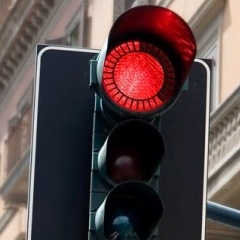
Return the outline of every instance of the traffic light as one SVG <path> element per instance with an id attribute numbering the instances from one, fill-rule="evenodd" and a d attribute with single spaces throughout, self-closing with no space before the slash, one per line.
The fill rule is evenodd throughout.
<path id="1" fill-rule="evenodd" d="M 165 140 L 162 134 L 162 121 L 167 113 L 171 110 L 184 84 L 195 57 L 196 51 L 196 45 L 194 37 L 188 25 L 175 13 L 167 9 L 156 6 L 141 6 L 129 10 L 122 14 L 112 26 L 107 40 L 103 48 L 97 56 L 91 60 L 91 75 L 90 86 L 96 92 L 94 118 L 90 201 L 89 240 L 124 240 L 128 239 L 141 240 L 157 237 L 159 232 L 167 231 L 156 226 L 164 218 L 166 213 L 164 198 L 161 194 L 161 183 L 162 163 L 168 161 L 165 157 L 165 152 L 172 143 Z M 168 192 L 177 191 L 169 186 Z M 165 219 L 172 219 L 176 216 L 169 216 Z M 172 116 L 176 119 L 182 116 Z M 175 146 L 170 146 L 173 151 Z M 181 146 L 181 142 L 177 144 Z"/>

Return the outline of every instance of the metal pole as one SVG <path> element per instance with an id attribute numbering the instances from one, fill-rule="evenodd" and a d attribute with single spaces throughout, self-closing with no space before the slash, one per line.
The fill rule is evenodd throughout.
<path id="1" fill-rule="evenodd" d="M 209 201 L 207 201 L 207 209 L 206 214 L 207 212 L 207 218 L 217 222 L 225 224 L 236 228 L 240 228 L 240 211 L 226 206 Z"/>

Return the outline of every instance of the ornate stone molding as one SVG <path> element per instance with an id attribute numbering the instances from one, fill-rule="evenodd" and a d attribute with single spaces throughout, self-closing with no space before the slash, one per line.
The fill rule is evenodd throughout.
<path id="1" fill-rule="evenodd" d="M 234 148 L 236 146 L 240 143 L 240 87 L 221 105 L 220 105 L 218 109 L 211 115 L 210 120 L 210 128 L 209 163 L 209 176 L 213 173 L 223 158 L 227 156 Z"/>
<path id="2" fill-rule="evenodd" d="M 27 52 L 29 47 L 34 41 L 37 35 L 39 30 L 47 20 L 50 12 L 53 8 L 55 4 L 55 0 L 35 0 L 31 1 L 25 0 L 18 0 L 13 7 L 4 22 L 0 31 L 0 73 L 0 96 L 8 86 L 11 78 L 18 67 L 20 62 L 24 56 Z"/>
<path id="3" fill-rule="evenodd" d="M 14 208 L 9 208 L 9 210 L 8 208 L 2 216 L 1 215 L 0 222 L 0 233 L 2 232 L 12 218 L 15 214 L 18 211 Z"/>
<path id="4" fill-rule="evenodd" d="M 202 33 L 202 32 L 217 15 L 220 11 L 221 12 L 224 7 L 226 3 L 226 0 L 214 0 L 208 1 L 210 0 L 204 0 L 202 4 L 197 11 L 197 14 L 194 14 L 188 23 L 193 31 L 196 38 L 197 40 Z"/>
<path id="5" fill-rule="evenodd" d="M 214 112 L 212 114 L 210 118 L 210 128 L 209 151 L 209 169 L 208 173 L 209 181 L 209 196 L 212 196 L 222 187 L 233 177 L 238 173 L 239 169 L 238 165 L 238 160 L 240 156 L 240 87 L 238 87 L 230 97 L 220 105 L 218 109 Z"/>

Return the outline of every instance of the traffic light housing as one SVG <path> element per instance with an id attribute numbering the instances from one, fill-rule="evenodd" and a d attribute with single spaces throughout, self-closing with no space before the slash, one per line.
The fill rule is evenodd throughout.
<path id="1" fill-rule="evenodd" d="M 114 240 L 136 239 L 144 240 L 158 236 L 170 239 L 176 239 L 177 234 L 171 238 L 171 221 L 175 216 L 166 216 L 166 212 L 171 212 L 168 208 L 185 208 L 182 202 L 170 204 L 174 199 L 164 202 L 171 194 L 160 194 L 168 188 L 169 192 L 179 191 L 181 184 L 175 190 L 168 182 L 164 183 L 161 178 L 176 170 L 162 173 L 164 162 L 177 162 L 167 155 L 169 159 L 165 159 L 165 150 L 171 149 L 175 153 L 179 147 L 186 153 L 186 144 L 190 141 L 184 139 L 190 135 L 184 133 L 178 143 L 174 141 L 168 142 L 169 137 L 176 136 L 176 126 L 166 134 L 164 125 L 170 111 L 174 113 L 172 117 L 180 123 L 185 118 L 179 119 L 193 102 L 195 93 L 189 93 L 191 101 L 181 109 L 181 113 L 174 111 L 180 93 L 187 92 L 196 87 L 186 81 L 186 79 L 196 54 L 196 44 L 192 32 L 186 23 L 175 13 L 165 8 L 154 6 L 141 6 L 129 10 L 120 16 L 112 26 L 107 40 L 102 50 L 91 62 L 91 74 L 90 85 L 95 92 L 95 103 L 93 137 L 93 149 L 90 198 L 89 240 L 103 240 L 107 239 Z M 204 134 L 199 138 L 206 140 L 205 126 L 206 122 L 206 110 L 204 106 L 199 112 L 201 128 Z M 199 206 L 198 220 L 202 220 L 203 206 L 198 202 L 192 206 Z M 206 89 L 200 90 L 205 94 L 200 97 L 202 107 L 206 104 Z M 179 167 L 179 175 L 184 175 L 184 180 L 189 170 Z M 202 167 L 198 169 L 201 176 L 205 174 L 204 159 L 201 160 Z M 202 230 L 192 235 L 196 239 L 203 237 Z M 202 150 L 203 158 L 205 149 L 202 141 L 198 149 Z M 164 227 L 169 220 L 168 226 L 163 228 L 157 227 L 160 220 Z M 201 193 L 203 193 L 203 183 L 200 183 Z M 186 159 L 182 159 L 184 167 Z M 172 230 L 176 231 L 175 224 Z M 177 179 L 175 175 L 171 179 Z M 186 239 L 190 239 L 186 233 Z M 165 136 L 161 133 L 165 131 Z"/>

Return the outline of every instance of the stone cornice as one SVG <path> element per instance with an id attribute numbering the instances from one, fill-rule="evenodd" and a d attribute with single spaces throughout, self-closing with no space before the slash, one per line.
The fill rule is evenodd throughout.
<path id="1" fill-rule="evenodd" d="M 238 146 L 240 139 L 240 86 L 211 114 L 210 119 L 210 139 L 209 144 L 210 142 L 209 149 L 209 171 L 210 177 L 223 163 L 223 159 L 227 156 L 231 156 L 232 150 L 233 152 L 234 147 Z M 227 161 L 230 159 L 228 157 Z"/>
<path id="2" fill-rule="evenodd" d="M 197 14 L 194 14 L 192 18 L 190 19 L 188 23 L 193 31 L 196 38 L 201 34 L 204 28 L 206 28 L 215 16 L 224 8 L 226 1 L 227 0 L 204 0 L 202 4 L 197 11 Z"/>
<path id="3" fill-rule="evenodd" d="M 12 218 L 15 214 L 17 210 L 14 208 L 10 208 L 8 209 L 7 209 L 0 219 L 0 233 L 2 232 Z"/>
<path id="4" fill-rule="evenodd" d="M 211 114 L 210 121 L 210 128 L 212 128 L 218 124 L 221 119 L 223 119 L 227 114 L 228 113 L 232 110 L 237 107 L 238 109 L 240 106 L 240 85 L 239 87 L 235 89 L 235 90 L 220 106 Z"/>
<path id="5" fill-rule="evenodd" d="M 35 0 L 31 1 L 25 0 L 18 0 L 5 20 L 0 31 L 0 46 L 2 46 L 0 49 L 0 96 L 5 91 L 9 84 L 14 73 L 18 67 L 19 63 L 27 52 L 29 45 L 31 45 L 36 37 L 39 30 L 47 19 L 50 11 L 52 10 L 55 4 L 55 0 Z"/>
<path id="6" fill-rule="evenodd" d="M 208 184 L 208 195 L 210 198 L 216 195 L 219 199 L 223 199 L 226 194 L 229 198 L 234 197 L 235 191 L 234 190 L 236 185 L 234 181 L 229 181 L 233 178 L 239 176 L 240 169 L 240 165 L 239 161 L 240 157 L 240 86 L 211 114 L 210 118 L 209 161 Z M 227 195 L 226 193 L 226 189 L 230 189 Z M 227 187 L 228 182 L 231 186 Z"/>

